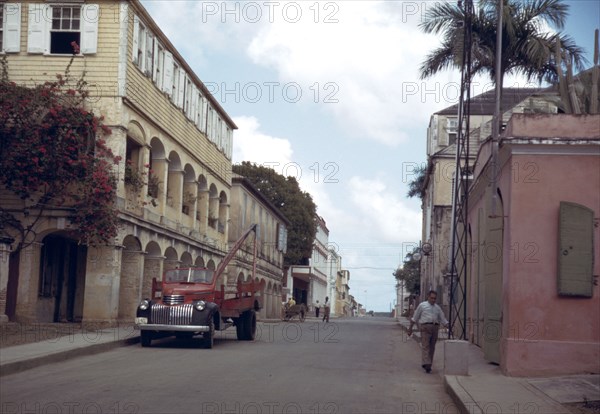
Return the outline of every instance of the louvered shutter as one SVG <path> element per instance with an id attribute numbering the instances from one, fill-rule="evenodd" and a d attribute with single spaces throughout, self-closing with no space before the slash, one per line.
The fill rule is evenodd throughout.
<path id="1" fill-rule="evenodd" d="M 15 53 L 20 51 L 21 18 L 21 4 L 17 3 L 6 3 L 4 11 L 5 24 L 4 27 L 5 32 L 4 45 L 4 52 L 9 53 Z M 1 2 L 0 7 L 2 7 Z"/>
<path id="2" fill-rule="evenodd" d="M 48 52 L 49 29 L 50 17 L 49 11 L 50 9 L 48 4 L 30 4 L 29 8 L 28 43 L 28 53 L 40 54 Z"/>
<path id="3" fill-rule="evenodd" d="M 593 291 L 593 223 L 594 214 L 593 210 L 578 204 L 567 202 L 560 202 L 559 225 L 558 273 L 558 295 L 592 297 Z"/>
<path id="4" fill-rule="evenodd" d="M 80 50 L 82 54 L 93 54 L 97 53 L 98 35 L 98 23 L 100 15 L 99 4 L 85 4 L 82 9 L 82 33 L 81 46 Z"/>

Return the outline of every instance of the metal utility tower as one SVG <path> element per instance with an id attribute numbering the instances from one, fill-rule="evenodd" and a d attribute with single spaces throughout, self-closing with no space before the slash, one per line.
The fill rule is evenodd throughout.
<path id="1" fill-rule="evenodd" d="M 466 300 L 467 288 L 467 276 L 468 240 L 467 233 L 468 195 L 469 184 L 472 172 L 469 163 L 470 103 L 470 96 L 472 72 L 472 21 L 474 13 L 472 0 L 465 0 L 457 2 L 464 15 L 463 38 L 464 45 L 462 53 L 461 84 L 461 90 L 458 112 L 458 131 L 456 143 L 456 164 L 453 186 L 452 209 L 452 254 L 450 276 L 450 281 L 449 338 L 458 339 L 466 339 L 467 304 Z"/>

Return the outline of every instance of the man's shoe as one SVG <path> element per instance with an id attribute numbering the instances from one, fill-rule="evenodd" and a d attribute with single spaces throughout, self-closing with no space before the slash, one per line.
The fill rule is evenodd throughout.
<path id="1" fill-rule="evenodd" d="M 431 373 L 431 368 L 427 367 L 429 368 L 425 368 L 426 372 L 427 373 Z"/>

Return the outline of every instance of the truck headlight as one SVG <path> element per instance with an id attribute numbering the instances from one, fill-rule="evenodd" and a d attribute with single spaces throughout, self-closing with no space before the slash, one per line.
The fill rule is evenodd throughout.
<path id="1" fill-rule="evenodd" d="M 142 310 L 146 310 L 148 309 L 150 304 L 148 300 L 142 300 L 139 305 L 139 309 Z"/>
<path id="2" fill-rule="evenodd" d="M 197 302 L 196 302 L 194 306 L 195 306 L 195 309 L 199 311 L 203 311 L 205 309 L 206 305 L 207 304 L 203 301 L 201 300 Z"/>

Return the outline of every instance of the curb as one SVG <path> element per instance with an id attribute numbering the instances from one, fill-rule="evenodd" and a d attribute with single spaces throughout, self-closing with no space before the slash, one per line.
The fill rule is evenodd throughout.
<path id="1" fill-rule="evenodd" d="M 95 344 L 57 352 L 41 356 L 19 361 L 10 362 L 0 365 L 0 377 L 22 372 L 31 369 L 47 364 L 59 362 L 78 357 L 92 355 L 108 351 L 117 348 L 137 344 L 140 340 L 139 336 L 130 338 L 114 341 Z"/>
<path id="2" fill-rule="evenodd" d="M 461 414 L 482 414 L 484 413 L 468 393 L 460 384 L 456 376 L 444 375 L 444 387 L 446 392 L 451 398 Z"/>

